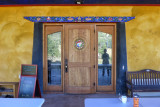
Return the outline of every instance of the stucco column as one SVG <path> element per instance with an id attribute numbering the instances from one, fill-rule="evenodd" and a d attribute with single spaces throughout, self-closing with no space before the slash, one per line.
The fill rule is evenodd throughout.
<path id="1" fill-rule="evenodd" d="M 41 91 L 42 94 L 43 92 L 43 23 L 36 23 L 35 21 L 34 26 L 34 30 L 33 45 L 32 60 L 32 64 L 37 64 L 38 66 L 38 78 Z"/>
<path id="2" fill-rule="evenodd" d="M 119 94 L 119 93 L 122 94 L 126 94 L 127 90 L 126 92 L 126 79 L 127 63 L 127 57 L 126 42 L 126 38 L 125 23 L 123 22 L 121 23 L 117 23 L 117 42 L 116 40 L 117 45 L 117 49 L 116 52 L 117 50 L 116 54 L 117 52 L 116 61 L 117 61 L 116 64 L 117 69 L 116 70 L 116 93 Z"/>

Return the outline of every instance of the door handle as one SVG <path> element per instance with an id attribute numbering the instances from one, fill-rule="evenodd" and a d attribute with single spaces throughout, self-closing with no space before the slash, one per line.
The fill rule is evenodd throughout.
<path id="1" fill-rule="evenodd" d="M 68 61 L 69 60 L 65 59 L 65 71 L 67 74 L 68 70 Z"/>

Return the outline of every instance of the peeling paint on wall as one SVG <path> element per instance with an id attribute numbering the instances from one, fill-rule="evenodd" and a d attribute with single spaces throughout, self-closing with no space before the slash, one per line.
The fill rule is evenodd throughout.
<path id="1" fill-rule="evenodd" d="M 160 17 L 160 7 L 156 6 L 43 6 L 29 6 L 25 7 L 21 6 L 19 7 L 0 7 L 0 65 L 0 81 L 5 81 L 14 82 L 19 81 L 19 77 L 21 64 L 31 64 L 32 60 L 33 35 L 33 28 L 34 24 L 22 18 L 25 16 L 134 16 L 137 18 L 127 23 L 126 24 L 127 48 L 128 70 L 132 71 L 137 70 L 150 68 L 151 69 L 160 70 L 160 65 L 159 67 L 160 59 L 160 45 L 159 47 L 160 39 L 160 30 L 159 32 L 160 24 L 160 20 L 157 19 Z"/>

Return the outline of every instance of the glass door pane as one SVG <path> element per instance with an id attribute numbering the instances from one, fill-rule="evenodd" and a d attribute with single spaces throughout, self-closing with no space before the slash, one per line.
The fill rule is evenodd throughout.
<path id="1" fill-rule="evenodd" d="M 101 86 L 108 86 L 112 84 L 111 82 L 112 78 L 111 79 L 112 75 L 112 71 L 111 73 L 112 69 L 112 35 L 104 32 L 100 32 L 99 30 L 98 35 L 98 85 Z"/>
<path id="2" fill-rule="evenodd" d="M 61 85 L 61 32 L 57 32 L 52 34 L 47 35 L 47 51 L 48 67 L 48 84 L 51 85 Z"/>

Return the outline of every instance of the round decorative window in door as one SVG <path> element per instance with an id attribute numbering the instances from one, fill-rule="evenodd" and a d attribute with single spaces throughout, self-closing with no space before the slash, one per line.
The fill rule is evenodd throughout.
<path id="1" fill-rule="evenodd" d="M 83 49 L 85 47 L 85 43 L 84 40 L 79 38 L 80 39 L 76 39 L 74 43 L 75 43 L 75 48 L 79 50 Z"/>

